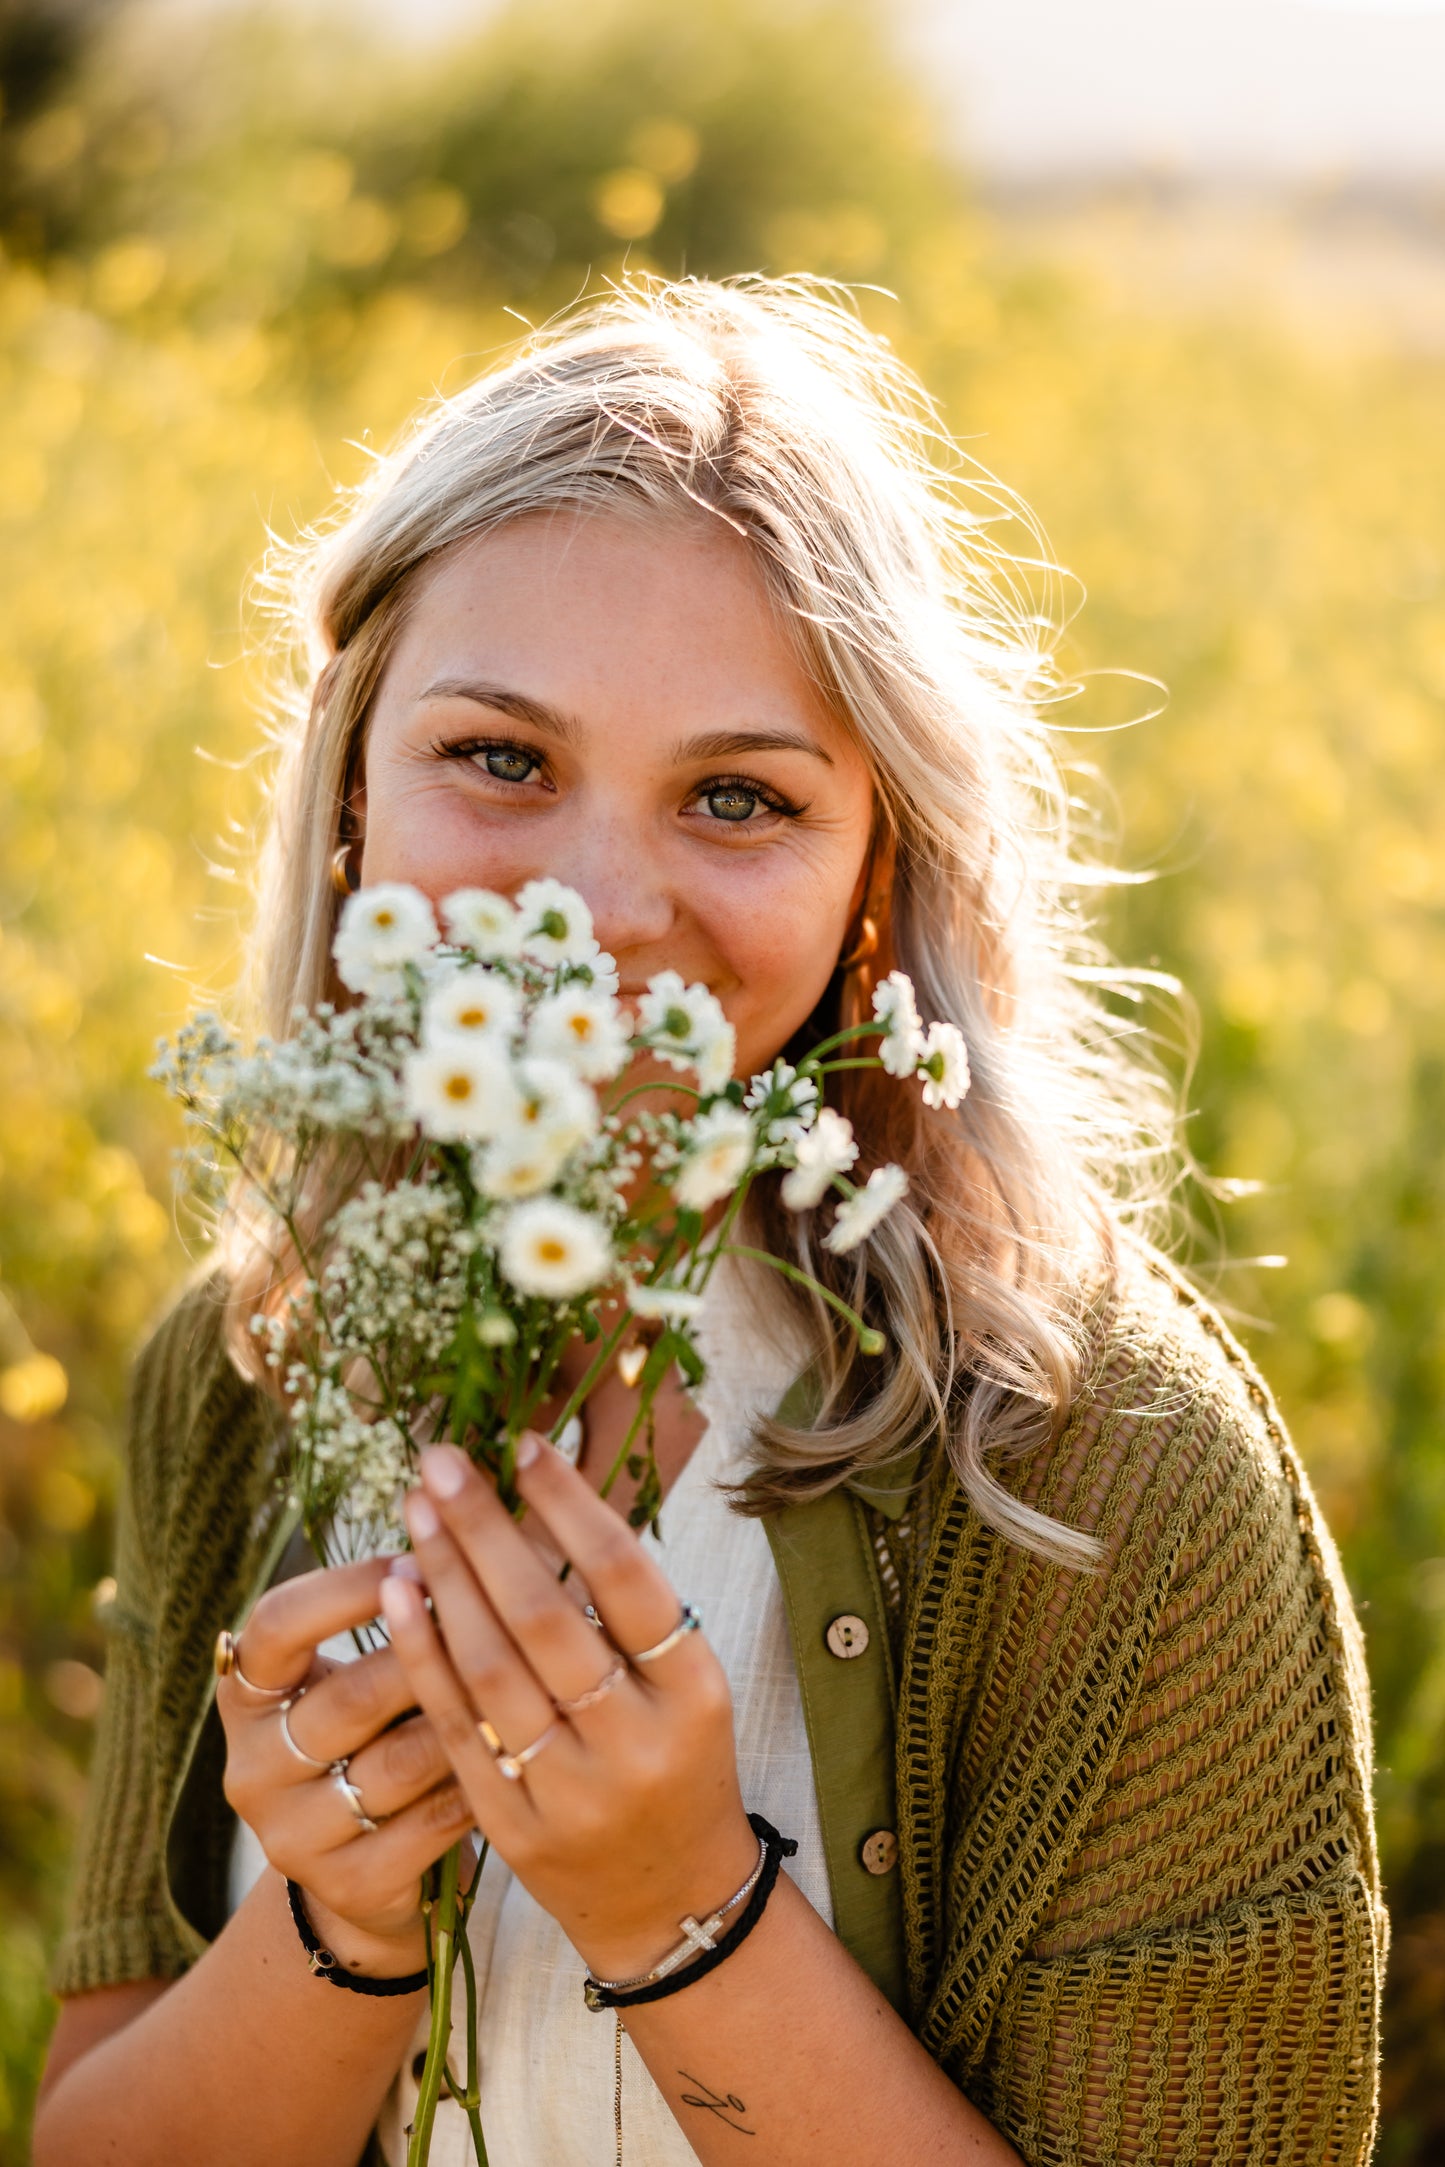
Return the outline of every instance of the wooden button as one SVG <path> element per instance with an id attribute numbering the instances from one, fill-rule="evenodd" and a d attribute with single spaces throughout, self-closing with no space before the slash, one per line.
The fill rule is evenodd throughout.
<path id="1" fill-rule="evenodd" d="M 880 1876 L 891 1871 L 897 1862 L 898 1844 L 896 1834 L 890 1829 L 880 1829 L 871 1833 L 863 1842 L 860 1848 L 860 1858 L 871 1875 Z"/>
<path id="2" fill-rule="evenodd" d="M 870 1637 L 868 1627 L 860 1617 L 852 1614 L 843 1614 L 833 1619 L 826 1631 L 826 1644 L 832 1654 L 840 1659 L 851 1659 L 862 1655 L 868 1648 Z"/>

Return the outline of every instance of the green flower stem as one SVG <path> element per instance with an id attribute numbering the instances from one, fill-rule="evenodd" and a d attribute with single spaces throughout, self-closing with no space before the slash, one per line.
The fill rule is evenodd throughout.
<path id="1" fill-rule="evenodd" d="M 459 1903 L 458 1947 L 463 1967 L 466 2003 L 467 2078 L 465 2092 L 457 2087 L 448 2067 L 444 2065 L 448 2090 L 467 2116 L 478 2167 L 488 2167 L 488 2158 L 480 2114 L 480 2073 L 477 2042 L 478 2012 L 475 1967 L 468 1934 L 468 1923 L 488 1848 L 484 1840 L 480 1850 L 470 1889 Z"/>
<path id="2" fill-rule="evenodd" d="M 458 1894 L 460 1871 L 460 1846 L 452 1846 L 443 1860 L 439 1887 L 432 1910 L 431 2018 L 424 2068 L 408 2146 L 407 2167 L 426 2167 L 433 2125 L 446 2070 L 450 2033 L 453 1970 L 457 1954 Z"/>
<path id="3" fill-rule="evenodd" d="M 606 1109 L 608 1116 L 616 1115 L 633 1097 L 660 1090 L 682 1093 L 700 1102 L 702 1095 L 700 1091 L 677 1080 L 656 1079 L 631 1087 Z"/>
<path id="4" fill-rule="evenodd" d="M 876 1018 L 839 1031 L 811 1049 L 800 1066 L 800 1073 L 805 1073 L 836 1047 L 868 1035 L 886 1035 L 885 1026 Z"/>
<path id="5" fill-rule="evenodd" d="M 717 1231 L 716 1237 L 710 1248 L 696 1253 L 702 1256 L 703 1268 L 700 1281 L 695 1291 L 704 1293 L 719 1256 L 726 1252 L 728 1237 L 742 1209 L 755 1175 L 749 1173 L 731 1196 Z"/>
<path id="6" fill-rule="evenodd" d="M 650 1413 L 657 1386 L 655 1381 L 641 1391 L 637 1410 L 611 1467 L 599 1490 L 599 1496 L 605 1499 L 625 1466 L 630 1455 L 638 1433 Z"/>
<path id="7" fill-rule="evenodd" d="M 612 1333 L 606 1336 L 584 1375 L 572 1392 L 553 1424 L 550 1434 L 551 1442 L 557 1442 L 569 1422 L 585 1403 L 601 1375 L 612 1358 L 633 1317 L 630 1308 L 624 1314 Z"/>
<path id="8" fill-rule="evenodd" d="M 882 1352 L 882 1335 L 866 1324 L 862 1317 L 837 1295 L 806 1272 L 769 1252 L 743 1245 L 728 1244 L 721 1253 L 751 1258 L 767 1265 L 820 1297 L 851 1325 L 864 1352 Z"/>

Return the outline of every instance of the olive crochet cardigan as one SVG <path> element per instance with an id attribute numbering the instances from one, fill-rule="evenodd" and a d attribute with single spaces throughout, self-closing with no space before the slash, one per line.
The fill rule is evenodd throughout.
<path id="1" fill-rule="evenodd" d="M 1378 2007 L 1387 1935 L 1372 1831 L 1369 1708 L 1361 1638 L 1334 1549 L 1265 1387 L 1215 1311 L 1156 1253 L 1129 1244 L 1097 1320 L 1090 1373 L 1058 1442 L 1005 1474 L 1020 1495 L 1102 1539 L 1103 1570 L 1074 1572 L 1027 1552 L 983 1527 L 945 1466 L 927 1466 L 902 1500 L 872 1491 L 778 1514 L 774 1543 L 789 1605 L 826 1836 L 841 1937 L 888 1990 L 929 2050 L 1030 2164 L 1366 2163 L 1375 2127 Z M 51 1971 L 57 1993 L 180 1973 L 224 1923 L 232 1821 L 221 1792 L 222 1739 L 209 1706 L 210 1644 L 271 1570 L 280 1511 L 275 1422 L 222 1352 L 216 1289 L 185 1296 L 140 1357 L 132 1398 L 107 1687 L 68 1928 Z M 832 1587 L 862 1587 L 860 1564 L 824 1552 L 854 1526 L 879 1603 L 877 1731 L 838 1716 L 840 1681 L 870 1666 L 836 1662 L 805 1620 Z M 869 1786 L 891 1806 L 897 1843 L 855 1852 Z"/>

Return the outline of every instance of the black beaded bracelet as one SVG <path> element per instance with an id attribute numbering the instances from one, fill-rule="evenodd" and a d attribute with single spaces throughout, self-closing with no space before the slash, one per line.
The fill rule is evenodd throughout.
<path id="1" fill-rule="evenodd" d="M 336 1957 L 319 1942 L 306 1915 L 302 1891 L 296 1882 L 288 1878 L 286 1884 L 290 1910 L 313 1975 L 337 1987 L 372 1997 L 393 1997 L 417 1993 L 429 1983 L 426 1969 L 396 1978 L 376 1978 L 349 1974 Z"/>
<path id="2" fill-rule="evenodd" d="M 683 1990 L 716 1968 L 732 1955 L 758 1924 L 775 1885 L 783 1859 L 794 1856 L 799 1848 L 796 1840 L 784 1837 L 760 1815 L 749 1813 L 748 1822 L 764 1847 L 764 1861 L 746 1907 L 737 1921 L 717 1942 L 685 1967 L 647 1985 L 625 1990 L 607 1986 L 589 1975 L 584 1982 L 584 1998 L 590 2011 L 622 2009 L 654 2002 Z"/>

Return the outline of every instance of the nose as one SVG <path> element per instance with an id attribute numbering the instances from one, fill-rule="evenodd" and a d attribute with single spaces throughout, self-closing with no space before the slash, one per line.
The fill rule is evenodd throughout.
<path id="1" fill-rule="evenodd" d="M 579 836 L 567 862 L 552 869 L 581 895 L 592 913 L 595 933 L 601 947 L 619 959 L 662 946 L 674 931 L 678 915 L 676 899 L 634 831 L 625 836 L 614 831 Z"/>

